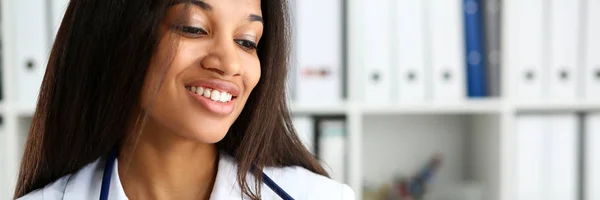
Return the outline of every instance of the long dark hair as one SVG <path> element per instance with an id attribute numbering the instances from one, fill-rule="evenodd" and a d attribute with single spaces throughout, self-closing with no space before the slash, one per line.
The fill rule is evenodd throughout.
<path id="1" fill-rule="evenodd" d="M 138 106 L 140 95 L 144 80 L 159 40 L 158 29 L 170 4 L 168 0 L 71 0 L 54 43 L 47 67 L 21 165 L 16 191 L 15 198 L 21 197 L 83 167 L 106 154 L 125 139 L 133 108 Z M 256 195 L 245 180 L 252 165 L 260 169 L 266 166 L 300 166 L 319 174 L 328 176 L 312 155 L 304 147 L 298 138 L 292 125 L 285 95 L 290 33 L 288 6 L 286 0 L 268 0 L 260 2 L 265 23 L 263 36 L 258 47 L 258 54 L 261 64 L 261 79 L 251 94 L 244 109 L 227 134 L 217 145 L 219 149 L 233 156 L 238 162 L 238 183 L 246 195 L 256 199 L 260 198 L 260 187 L 261 173 L 257 170 L 252 173 L 258 178 L 254 185 Z"/>

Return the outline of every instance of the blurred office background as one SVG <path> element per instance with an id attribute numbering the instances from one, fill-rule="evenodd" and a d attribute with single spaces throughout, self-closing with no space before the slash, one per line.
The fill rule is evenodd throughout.
<path id="1" fill-rule="evenodd" d="M 306 145 L 322 162 L 334 179 L 347 183 L 355 190 L 358 199 L 495 200 L 600 200 L 600 92 L 600 0 L 290 0 L 293 17 L 293 50 L 290 77 L 290 102 L 296 128 Z M 16 178 L 19 163 L 51 44 L 68 0 L 1 0 L 1 40 L 0 145 L 0 199 L 10 199 Z"/>

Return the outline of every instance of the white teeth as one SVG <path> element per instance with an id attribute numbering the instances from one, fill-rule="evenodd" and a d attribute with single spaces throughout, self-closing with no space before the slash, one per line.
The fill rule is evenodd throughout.
<path id="1" fill-rule="evenodd" d="M 197 94 L 218 102 L 227 102 L 231 101 L 233 97 L 232 94 L 231 94 L 227 92 L 223 92 L 216 90 L 211 89 L 198 86 L 198 87 L 193 86 L 188 88 L 188 91 L 190 91 Z"/>
<path id="2" fill-rule="evenodd" d="M 207 98 L 210 98 L 211 97 L 211 93 L 210 89 L 206 88 L 204 90 L 203 96 Z"/>
<path id="3" fill-rule="evenodd" d="M 227 102 L 228 100 L 228 93 L 224 92 L 222 92 L 219 99 L 221 102 Z"/>
<path id="4" fill-rule="evenodd" d="M 221 93 L 219 91 L 215 90 L 213 90 L 211 94 L 211 97 L 210 98 L 214 101 L 218 101 L 220 99 Z"/>

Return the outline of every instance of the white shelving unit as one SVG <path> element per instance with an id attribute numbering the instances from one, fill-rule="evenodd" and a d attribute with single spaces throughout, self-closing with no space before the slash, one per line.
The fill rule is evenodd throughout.
<path id="1" fill-rule="evenodd" d="M 503 56 L 502 79 L 502 97 L 467 100 L 452 103 L 426 102 L 415 104 L 366 105 L 362 101 L 361 78 L 363 58 L 360 53 L 361 45 L 354 39 L 349 39 L 348 48 L 347 99 L 342 103 L 334 105 L 304 105 L 292 103 L 290 107 L 293 114 L 314 115 L 345 115 L 348 133 L 348 183 L 355 191 L 358 198 L 362 197 L 364 186 L 380 183 L 395 175 L 413 172 L 434 153 L 440 152 L 444 155 L 442 167 L 436 176 L 440 183 L 454 186 L 458 184 L 476 184 L 484 191 L 484 199 L 495 200 L 511 200 L 514 194 L 514 183 L 515 137 L 514 126 L 517 115 L 521 113 L 558 112 L 583 112 L 600 111 L 600 103 L 593 101 L 573 101 L 553 102 L 549 101 L 531 102 L 517 102 L 513 96 L 513 79 L 516 79 L 510 65 L 510 58 Z M 10 10 L 12 0 L 2 0 L 2 76 L 3 98 L 0 102 L 0 112 L 3 122 L 0 126 L 0 192 L 0 200 L 10 199 L 16 179 L 24 142 L 27 135 L 29 123 L 34 111 L 34 102 L 19 102 L 14 84 L 17 80 L 14 68 L 21 67 L 13 55 L 15 33 L 10 28 L 16 25 L 11 18 L 18 15 Z M 347 0 L 348 20 L 354 22 L 348 24 L 348 38 L 361 38 L 361 17 L 350 13 L 360 13 L 359 0 Z"/>

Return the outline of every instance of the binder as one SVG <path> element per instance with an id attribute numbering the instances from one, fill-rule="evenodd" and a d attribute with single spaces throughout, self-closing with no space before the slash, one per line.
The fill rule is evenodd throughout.
<path id="1" fill-rule="evenodd" d="M 63 18 L 65 12 L 69 2 L 69 0 L 52 0 L 51 8 L 50 12 L 52 17 L 51 19 L 52 41 L 55 38 Z"/>
<path id="2" fill-rule="evenodd" d="M 298 46 L 297 48 L 298 40 L 298 24 L 297 9 L 295 3 L 289 3 L 287 8 L 290 12 L 290 26 L 292 27 L 292 31 L 290 31 L 290 59 L 288 73 L 288 78 L 286 82 L 286 90 L 287 100 L 292 102 L 297 101 L 297 93 L 298 89 L 296 84 L 299 83 L 298 77 L 299 65 L 297 57 L 298 57 Z"/>
<path id="3" fill-rule="evenodd" d="M 516 166 L 515 164 L 516 177 L 513 188 L 515 189 L 516 200 L 544 200 L 544 181 L 545 176 L 544 167 L 544 136 L 549 135 L 544 129 L 544 116 L 533 116 L 524 115 L 522 116 L 517 116 L 516 125 Z"/>
<path id="4" fill-rule="evenodd" d="M 550 62 L 549 68 L 550 72 L 549 77 L 549 97 L 553 99 L 563 99 L 574 100 L 578 95 L 579 86 L 576 81 L 580 80 L 578 70 L 581 48 L 579 48 L 580 30 L 580 0 L 551 0 L 550 6 L 549 23 L 549 43 L 550 45 L 548 59 Z"/>
<path id="5" fill-rule="evenodd" d="M 4 53 L 5 49 L 4 44 L 4 34 L 0 34 L 3 36 L 0 36 L 0 100 L 1 102 L 4 98 L 4 86 L 5 88 L 4 79 Z M 3 29 L 5 25 L 4 26 L 3 21 L 0 16 L 0 33 L 3 33 Z M 0 12 L 2 12 L 2 6 L 0 3 Z"/>
<path id="6" fill-rule="evenodd" d="M 548 166 L 548 170 L 545 175 L 548 184 L 545 190 L 546 199 L 553 200 L 576 200 L 578 197 L 579 182 L 578 175 L 579 170 L 578 149 L 579 129 L 577 116 L 574 114 L 558 114 L 550 116 L 550 120 L 545 125 L 548 131 L 551 135 L 545 139 L 547 144 L 544 157 Z"/>
<path id="7" fill-rule="evenodd" d="M 298 136 L 304 145 L 311 153 L 315 154 L 315 143 L 315 123 L 312 117 L 308 116 L 295 116 L 292 118 L 292 122 Z"/>
<path id="8" fill-rule="evenodd" d="M 3 162 L 0 162 L 0 173 L 0 180 L 9 180 L 6 174 L 8 170 L 4 170 L 8 168 L 7 164 L 8 157 L 6 156 L 7 150 L 8 152 L 8 147 L 6 143 L 7 138 L 6 138 L 4 130 L 2 124 L 0 124 L 0 160 Z M 0 184 L 0 194 L 4 195 L 5 194 L 10 194 L 8 190 L 9 186 L 5 184 L 5 181 L 1 181 Z M 5 196 L 0 196 L 0 198 L 8 198 L 8 196 L 4 197 Z"/>
<path id="9" fill-rule="evenodd" d="M 514 87 L 517 98 L 522 101 L 542 100 L 543 86 L 547 84 L 547 79 L 542 72 L 542 67 L 544 64 L 544 44 L 546 32 L 544 28 L 545 20 L 545 0 L 526 0 L 528 1 L 513 0 L 508 3 L 506 7 L 508 9 L 506 13 L 508 21 L 506 22 L 509 36 L 508 42 L 509 49 L 503 52 L 509 54 L 514 66 L 516 79 Z"/>
<path id="10" fill-rule="evenodd" d="M 502 4 L 502 0 L 482 0 L 482 8 L 485 28 L 484 32 L 485 44 L 485 54 L 487 87 L 488 96 L 499 97 L 501 90 L 501 42 Z"/>
<path id="11" fill-rule="evenodd" d="M 465 44 L 467 85 L 467 93 L 468 97 L 483 97 L 487 96 L 486 67 L 484 45 L 484 38 L 482 24 L 482 11 L 481 0 L 463 0 L 464 24 L 465 24 L 464 29 Z"/>
<path id="12" fill-rule="evenodd" d="M 585 122 L 584 141 L 585 141 L 583 154 L 585 166 L 583 167 L 584 171 L 584 179 L 583 183 L 585 187 L 583 188 L 584 194 L 584 199 L 589 200 L 600 199 L 600 190 L 597 189 L 600 188 L 600 113 L 595 112 L 590 114 L 585 117 Z"/>
<path id="13" fill-rule="evenodd" d="M 516 200 L 540 200 L 544 199 L 569 200 L 573 200 L 577 199 L 578 185 L 578 155 L 577 150 L 579 129 L 578 131 L 577 117 L 573 114 L 557 114 L 553 115 L 544 115 L 518 116 L 516 125 L 517 129 L 516 154 L 516 178 L 514 187 L 516 191 Z"/>
<path id="14" fill-rule="evenodd" d="M 396 67 L 397 71 L 396 77 L 398 81 L 397 94 L 397 100 L 401 103 L 408 103 L 421 102 L 431 95 L 426 93 L 430 87 L 426 85 L 430 77 L 426 77 L 426 59 L 426 27 L 425 5 L 424 1 L 404 0 L 396 0 L 396 13 L 395 27 L 397 33 L 395 36 L 397 43 L 396 47 L 398 50 L 396 56 L 398 64 Z"/>
<path id="15" fill-rule="evenodd" d="M 318 138 L 318 156 L 322 165 L 329 174 L 332 179 L 341 182 L 345 182 L 346 170 L 346 134 L 345 121 L 340 119 L 322 119 L 318 121 L 319 140 Z"/>
<path id="16" fill-rule="evenodd" d="M 13 12 L 14 27 L 10 27 L 14 31 L 15 49 L 14 48 L 16 61 L 14 68 L 16 72 L 16 88 L 17 98 L 19 105 L 23 105 L 29 107 L 34 107 L 35 105 L 45 70 L 48 54 L 49 54 L 48 29 L 46 22 L 47 9 L 45 8 L 46 2 L 43 0 L 31 0 L 29 1 L 16 1 L 12 2 L 13 8 Z"/>
<path id="17" fill-rule="evenodd" d="M 462 11 L 462 0 L 429 0 L 427 7 L 429 8 L 428 13 L 430 44 L 430 59 L 432 70 L 432 96 L 434 101 L 449 102 L 461 100 L 465 100 L 465 88 L 466 86 L 464 64 L 464 45 Z"/>
<path id="18" fill-rule="evenodd" d="M 584 31 L 585 38 L 583 43 L 584 47 L 584 76 L 585 84 L 584 86 L 585 90 L 584 94 L 586 99 L 595 100 L 600 100 L 600 77 L 600 28 L 600 1 L 596 0 L 586 0 L 585 19 Z"/>
<path id="19" fill-rule="evenodd" d="M 342 76 L 343 78 L 342 57 L 343 28 L 342 11 L 343 5 L 341 0 L 322 1 L 316 0 L 304 0 L 300 1 L 295 1 L 295 15 L 297 20 L 295 37 L 297 42 L 296 47 L 298 67 L 296 77 L 297 82 L 296 87 L 296 99 L 298 103 L 307 104 L 332 104 L 339 103 L 342 98 Z"/>
<path id="20" fill-rule="evenodd" d="M 0 3 L 0 101 L 4 100 L 5 96 L 5 91 L 6 91 L 4 87 L 6 87 L 4 76 L 6 75 L 5 68 L 4 64 L 5 66 L 4 55 L 5 55 L 4 51 L 6 51 L 6 46 L 4 37 L 6 37 L 4 33 L 5 26 L 5 20 L 2 14 L 5 10 L 6 9 L 3 9 L 5 3 Z"/>
<path id="21" fill-rule="evenodd" d="M 390 9 L 393 9 L 391 5 L 391 0 L 362 0 L 362 10 L 366 24 L 363 25 L 364 37 L 360 40 L 363 42 L 364 68 L 363 79 L 365 84 L 364 91 L 364 100 L 366 104 L 373 104 L 390 103 L 392 99 L 391 49 L 390 44 L 392 39 L 391 34 L 392 17 Z"/>
<path id="22" fill-rule="evenodd" d="M 4 53 L 3 52 L 5 51 L 3 38 L 0 35 L 0 101 L 4 100 L 4 86 L 5 88 L 4 79 L 4 55 L 3 57 Z M 0 19 L 0 33 L 2 33 L 2 27 L 4 26 Z"/>

